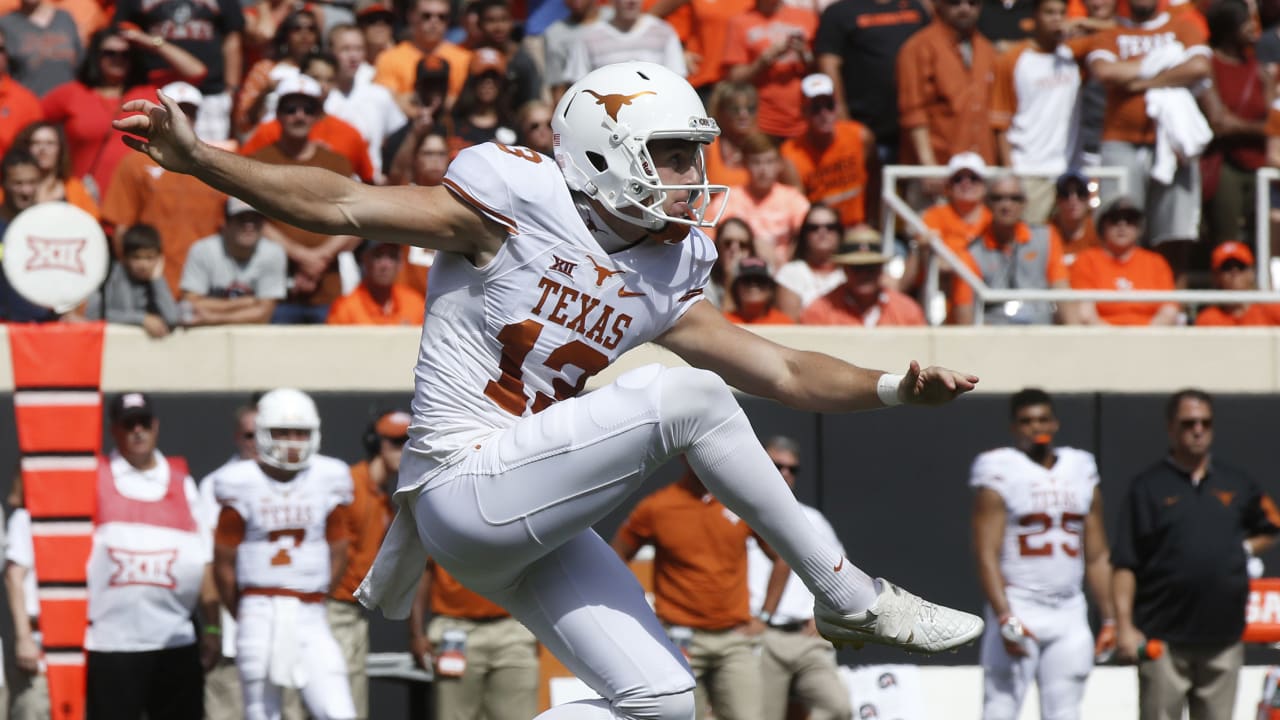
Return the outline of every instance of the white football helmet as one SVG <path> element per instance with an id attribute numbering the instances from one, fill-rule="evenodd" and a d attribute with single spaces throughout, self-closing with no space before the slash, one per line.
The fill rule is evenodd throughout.
<path id="1" fill-rule="evenodd" d="M 707 145 L 721 133 L 716 123 L 707 113 L 696 91 L 681 77 L 661 65 L 644 62 L 621 62 L 596 69 L 571 86 L 557 104 L 552 121 L 555 157 L 570 188 L 596 200 L 613 216 L 650 230 L 659 230 L 668 223 L 713 227 L 723 212 L 724 202 L 713 219 L 703 218 L 714 194 L 728 193 L 728 187 L 708 185 L 705 176 L 705 164 L 701 147 L 696 158 L 703 178 L 693 185 L 666 185 L 661 182 L 646 144 L 652 139 L 684 139 Z M 669 216 L 661 207 L 668 190 L 691 190 L 689 202 L 692 217 Z M 621 212 L 629 207 L 641 210 L 641 216 Z"/>
<path id="2" fill-rule="evenodd" d="M 259 461 L 282 470 L 301 470 L 308 466 L 311 458 L 319 449 L 321 437 L 319 416 L 314 401 L 306 394 L 293 388 L 281 388 L 266 393 L 258 400 L 255 437 Z M 286 440 L 273 438 L 272 429 L 301 429 L 310 431 L 307 440 Z M 291 450 L 297 450 L 297 459 L 290 460 Z"/>

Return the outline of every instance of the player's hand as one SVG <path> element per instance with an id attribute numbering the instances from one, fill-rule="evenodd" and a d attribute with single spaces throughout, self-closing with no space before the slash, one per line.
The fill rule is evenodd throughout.
<path id="1" fill-rule="evenodd" d="M 1115 624 L 1114 620 L 1107 620 L 1102 624 L 1095 643 L 1095 663 L 1103 663 L 1108 661 L 1115 654 L 1117 642 L 1117 636 Z"/>
<path id="2" fill-rule="evenodd" d="M 414 665 L 421 669 L 427 670 L 431 668 L 433 664 L 434 646 L 425 635 L 410 638 L 411 654 Z"/>
<path id="3" fill-rule="evenodd" d="M 201 664 L 206 673 L 214 669 L 221 657 L 222 641 L 221 634 L 205 633 L 201 635 L 199 648 Z"/>
<path id="4" fill-rule="evenodd" d="M 765 623 L 758 618 L 752 617 L 748 622 L 737 627 L 738 632 L 749 637 L 756 637 L 761 635 L 767 627 Z"/>
<path id="5" fill-rule="evenodd" d="M 1116 626 L 1116 657 L 1120 662 L 1131 664 L 1138 662 L 1138 651 L 1147 641 L 1145 635 L 1130 623 Z"/>
<path id="6" fill-rule="evenodd" d="M 28 637 L 18 639 L 15 644 L 15 660 L 18 667 L 25 672 L 29 674 L 37 674 L 39 670 L 40 650 L 32 637 Z"/>
<path id="7" fill-rule="evenodd" d="M 196 166 L 195 154 L 200 144 L 186 115 L 173 100 L 161 93 L 157 93 L 161 105 L 145 100 L 132 100 L 122 106 L 123 112 L 140 113 L 112 121 L 112 125 L 115 129 L 125 133 L 124 142 L 130 147 L 146 154 L 163 167 L 171 171 L 190 174 Z"/>
<path id="8" fill-rule="evenodd" d="M 1028 629 L 1022 623 L 1019 619 L 1011 615 L 1006 615 L 999 618 L 1001 638 L 1006 652 L 1013 657 L 1024 657 L 1028 655 L 1027 645 L 1036 641 L 1036 636 Z"/>
<path id="9" fill-rule="evenodd" d="M 898 396 L 905 404 L 930 405 L 938 405 L 946 403 L 975 388 L 979 380 L 977 376 L 966 374 L 935 366 L 922 369 L 917 361 L 912 361 L 908 370 L 898 388 Z"/>

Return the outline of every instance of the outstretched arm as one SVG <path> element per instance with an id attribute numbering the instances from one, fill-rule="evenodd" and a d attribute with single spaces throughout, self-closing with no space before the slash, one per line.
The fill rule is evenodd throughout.
<path id="1" fill-rule="evenodd" d="M 198 140 L 184 114 L 170 98 L 160 95 L 161 105 L 142 100 L 126 103 L 123 110 L 140 113 L 113 122 L 114 127 L 128 134 L 124 141 L 132 148 L 145 153 L 166 169 L 192 175 L 220 191 L 240 198 L 271 217 L 313 232 L 332 235 L 355 235 L 374 240 L 414 245 L 466 255 L 482 266 L 506 238 L 506 231 L 442 187 L 370 187 L 321 168 L 267 164 L 217 149 Z"/>
<path id="2" fill-rule="evenodd" d="M 691 365 L 715 372 L 731 385 L 747 393 L 776 400 L 793 408 L 819 412 L 841 412 L 876 409 L 896 402 L 884 403 L 878 388 L 882 375 L 890 379 L 894 377 L 881 371 L 862 368 L 824 354 L 796 350 L 777 344 L 729 322 L 709 302 L 699 301 L 673 327 L 657 339 L 657 343 L 677 354 Z M 978 381 L 978 377 L 937 367 L 921 368 L 914 360 L 896 386 L 896 401 L 914 404 L 941 404 L 973 389 Z"/>

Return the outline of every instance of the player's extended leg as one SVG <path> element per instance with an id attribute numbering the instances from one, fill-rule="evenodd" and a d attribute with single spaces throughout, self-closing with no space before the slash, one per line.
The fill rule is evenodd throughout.
<path id="1" fill-rule="evenodd" d="M 280 687 L 269 682 L 267 670 L 272 632 L 272 611 L 270 598 L 259 596 L 248 596 L 241 599 L 238 616 L 236 661 L 243 695 L 245 720 L 277 720 L 281 719 L 282 692 Z"/>
<path id="2" fill-rule="evenodd" d="M 878 597 L 871 579 L 844 558 L 838 547 L 820 542 L 796 500 L 760 444 L 727 385 L 715 374 L 700 370 L 652 365 L 628 372 L 601 390 L 556 404 L 479 444 L 438 484 L 421 493 L 413 505 L 419 537 L 431 555 L 453 572 L 455 566 L 470 576 L 459 578 L 475 591 L 497 590 L 513 582 L 528 564 L 596 523 L 638 488 L 643 478 L 670 458 L 682 452 L 705 485 L 779 552 L 818 598 L 820 630 L 833 639 L 878 642 L 931 652 L 967 642 L 981 632 L 981 619 L 926 603 L 886 582 Z M 413 471 L 411 458 L 401 470 Z"/>
<path id="3" fill-rule="evenodd" d="M 528 628 L 579 678 L 607 700 L 565 704 L 538 715 L 539 720 L 693 720 L 693 677 L 679 650 L 672 645 L 650 607 L 636 578 L 612 550 L 595 532 L 587 530 L 535 562 L 512 587 L 484 594 L 507 609 Z"/>
<path id="4" fill-rule="evenodd" d="M 356 714 L 349 684 L 343 651 L 329 630 L 326 608 L 323 603 L 306 603 L 299 609 L 298 618 L 301 660 L 305 669 L 306 682 L 300 689 L 301 696 L 310 716 L 318 720 L 354 720 Z"/>
<path id="5" fill-rule="evenodd" d="M 988 619 L 980 647 L 980 661 L 984 671 L 984 681 L 983 720 L 1017 720 L 1028 686 L 1034 676 L 1039 650 L 1034 643 L 1029 643 L 1030 655 L 1023 657 L 1013 657 L 1006 650 L 999 631 L 999 625 L 988 607 L 987 612 Z"/>

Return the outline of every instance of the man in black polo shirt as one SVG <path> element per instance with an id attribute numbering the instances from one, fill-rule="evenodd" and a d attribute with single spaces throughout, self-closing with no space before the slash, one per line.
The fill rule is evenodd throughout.
<path id="1" fill-rule="evenodd" d="M 1280 515 L 1271 499 L 1244 473 L 1211 457 L 1213 412 L 1212 397 L 1199 390 L 1182 390 L 1171 397 L 1165 409 L 1171 448 L 1167 458 L 1135 477 L 1126 498 L 1112 552 L 1117 629 L 1117 655 L 1123 660 L 1135 661 L 1137 650 L 1148 638 L 1164 640 L 1168 649 L 1160 659 L 1144 662 L 1139 668 L 1140 720 L 1179 720 L 1188 701 L 1191 720 L 1231 720 L 1238 673 L 1243 660 L 1242 636 L 1248 591 L 1247 560 L 1271 547 L 1280 528 Z"/>

